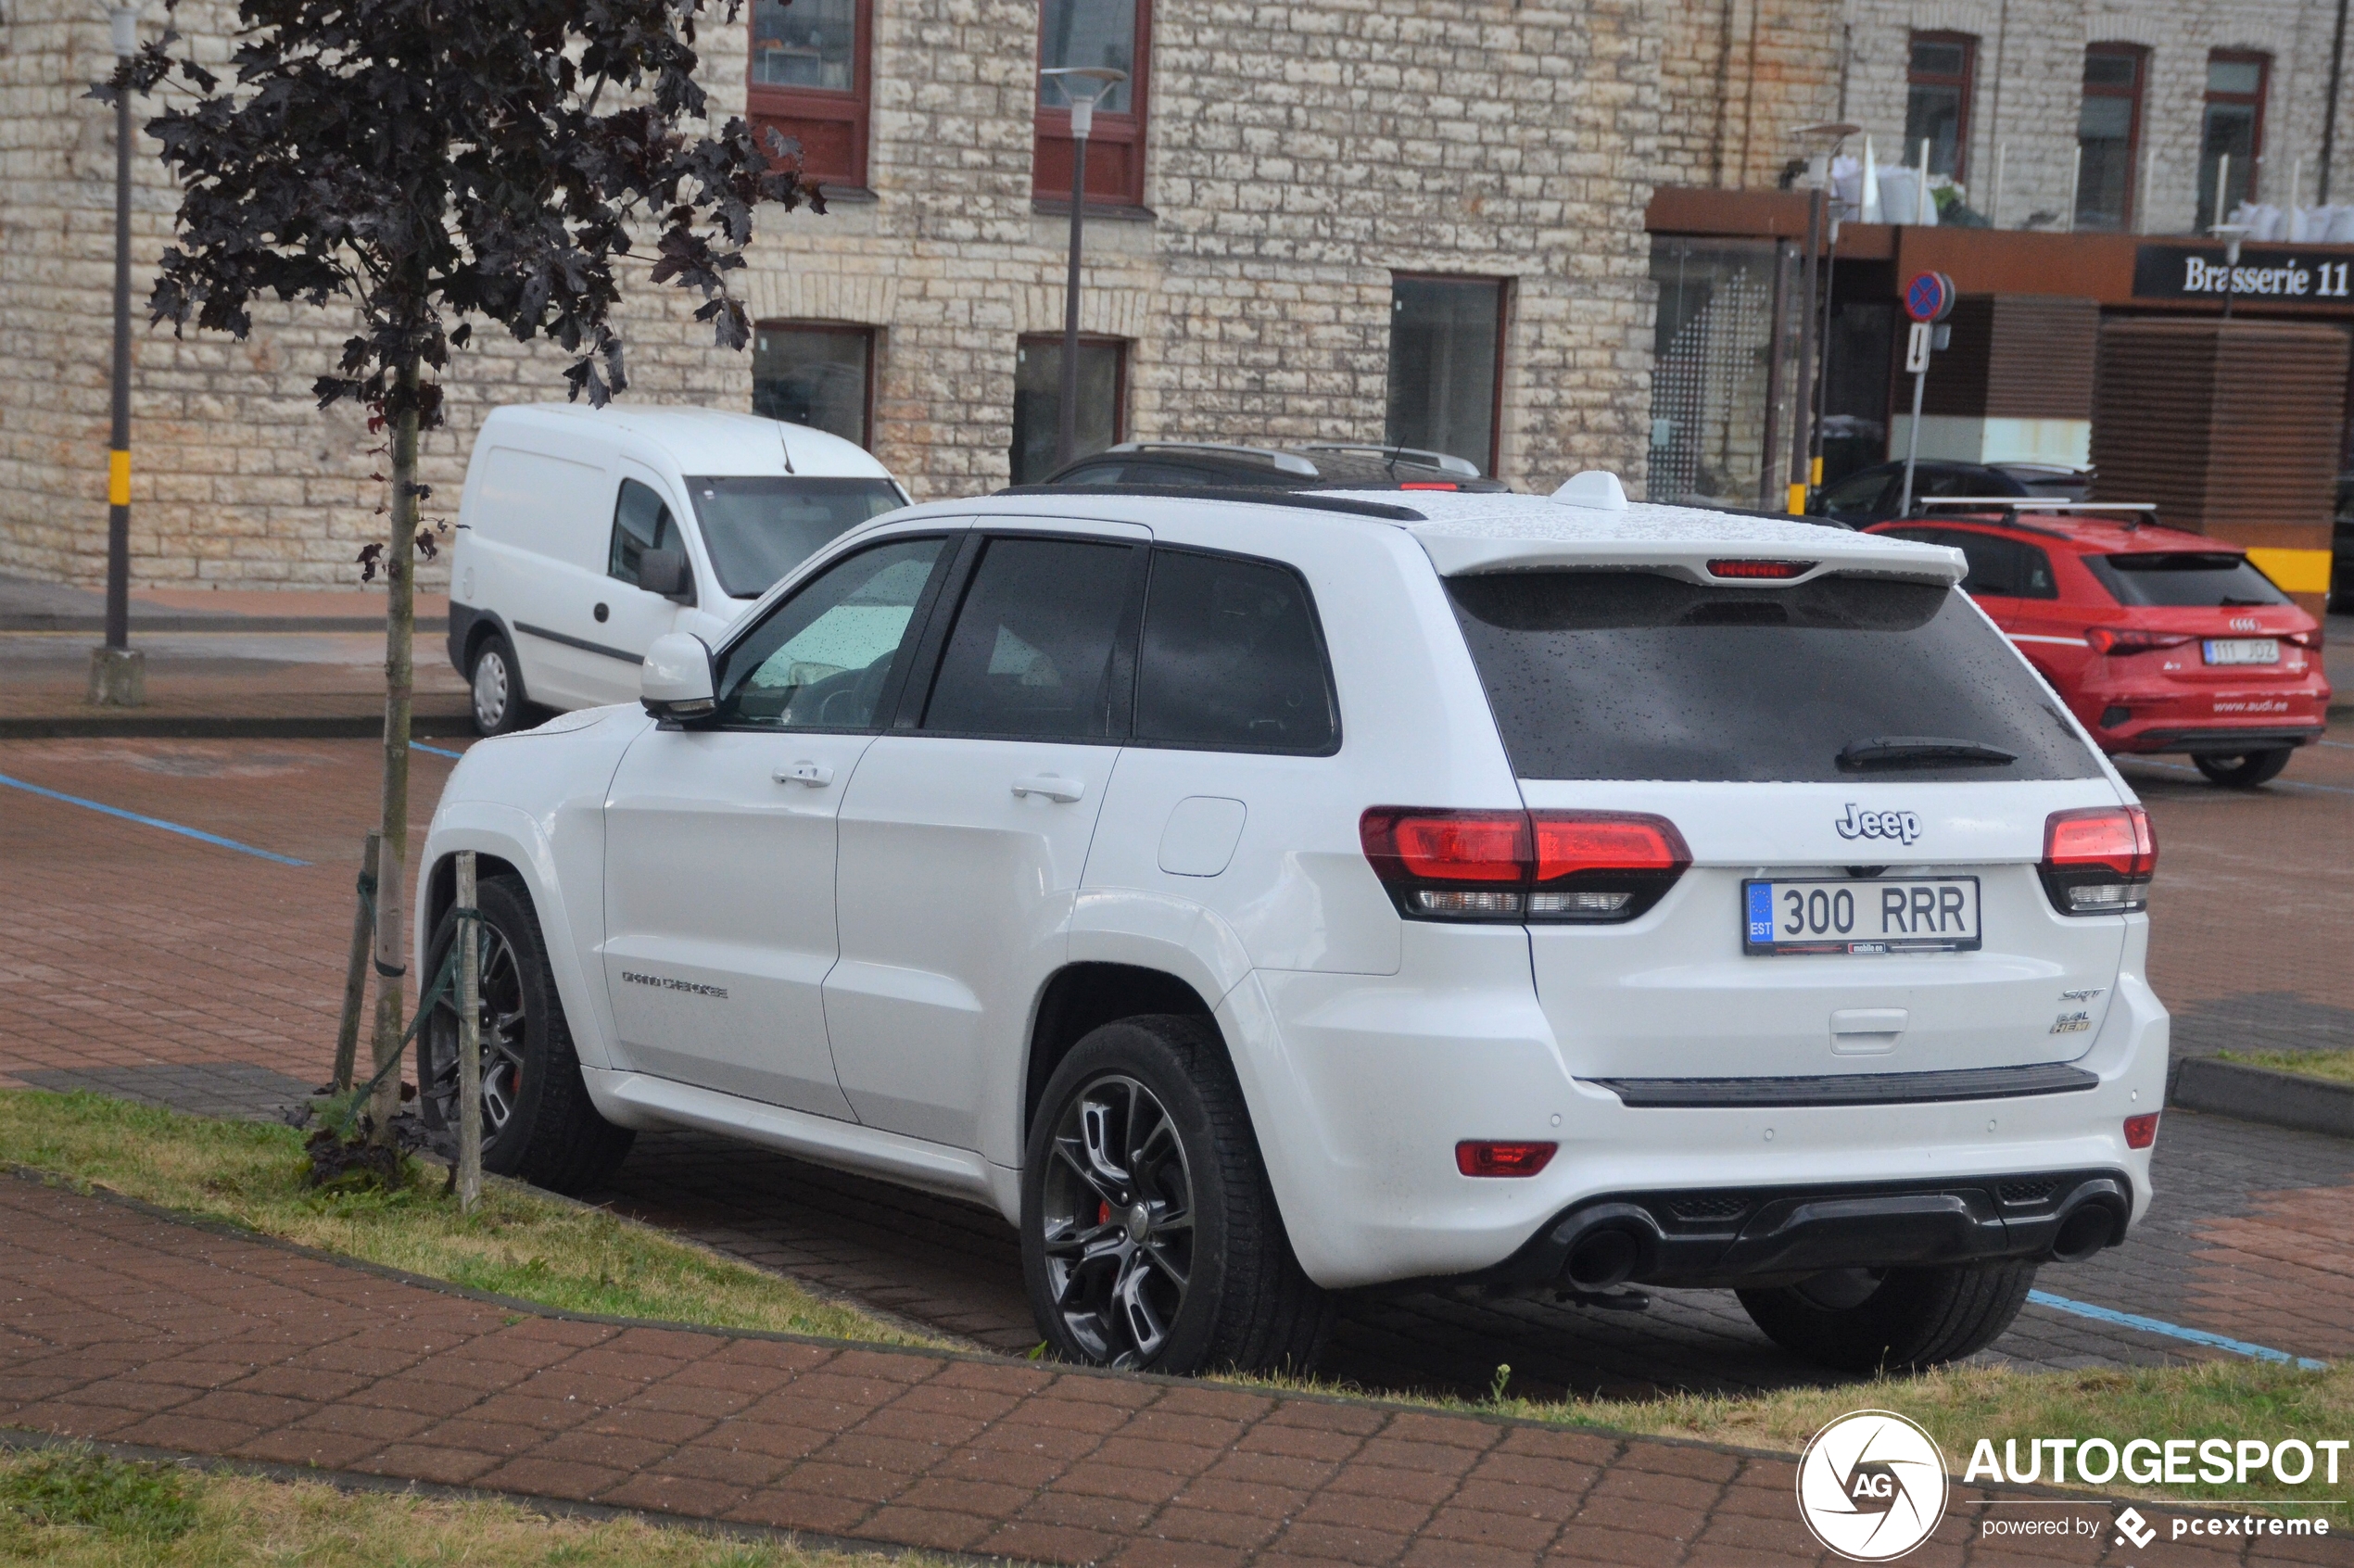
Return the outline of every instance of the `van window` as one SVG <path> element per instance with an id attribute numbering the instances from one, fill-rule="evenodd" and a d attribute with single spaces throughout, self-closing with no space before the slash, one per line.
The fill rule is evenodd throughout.
<path id="1" fill-rule="evenodd" d="M 1298 575 L 1276 563 L 1187 551 L 1157 550 L 1152 565 L 1139 669 L 1135 737 L 1141 743 L 1196 749 L 1235 749 L 1312 753 L 1329 752 L 1337 740 L 1332 689 L 1313 607 Z"/>
<path id="2" fill-rule="evenodd" d="M 689 477 L 687 484 L 712 564 L 725 593 L 739 599 L 756 598 L 820 547 L 860 523 L 907 504 L 896 486 L 885 479 L 772 476 Z"/>
<path id="3" fill-rule="evenodd" d="M 1959 593 L 1938 585 L 1836 575 L 1781 590 L 1705 587 L 1640 571 L 1543 570 L 1452 577 L 1446 583 L 1510 756 L 1521 778 L 1562 779 L 1855 782 L 1841 755 L 1857 743 L 1894 737 L 1973 741 L 2016 759 L 1993 765 L 1927 765 L 1875 776 L 1892 781 L 2069 779 L 2099 777 L 2098 765 L 2040 680 Z"/>
<path id="4" fill-rule="evenodd" d="M 680 531 L 668 507 L 652 488 L 634 480 L 625 479 L 620 484 L 611 535 L 607 570 L 611 577 L 637 586 L 641 557 L 650 550 L 685 551 Z"/>
<path id="5" fill-rule="evenodd" d="M 601 467 L 513 448 L 500 447 L 491 449 L 481 460 L 482 474 L 468 521 L 478 537 L 594 572 L 601 568 L 603 552 L 599 541 L 607 511 L 611 481 Z"/>

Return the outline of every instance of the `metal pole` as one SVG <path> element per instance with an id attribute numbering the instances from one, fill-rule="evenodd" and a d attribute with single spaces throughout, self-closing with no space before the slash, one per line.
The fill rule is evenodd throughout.
<path id="1" fill-rule="evenodd" d="M 2349 0 L 2337 0 L 2333 40 L 2333 47 L 2320 153 L 2319 181 L 2316 206 L 2326 206 L 2328 201 L 2338 101 L 2340 95 Z"/>
<path id="2" fill-rule="evenodd" d="M 1777 239 L 1775 244 L 1771 296 L 1766 397 L 1757 505 L 1760 511 L 1770 510 L 1778 490 L 1776 462 L 1779 440 L 1779 411 L 1784 393 L 1784 361 L 1787 350 L 1789 242 Z"/>
<path id="3" fill-rule="evenodd" d="M 480 1201 L 482 1180 L 482 1139 L 480 1004 L 481 925 L 476 902 L 476 853 L 463 850 L 456 855 L 455 899 L 459 914 L 453 937 L 460 945 L 457 1007 L 458 1022 L 457 1094 L 459 1113 L 457 1186 L 461 1213 L 471 1213 Z"/>
<path id="4" fill-rule="evenodd" d="M 1830 329 L 1836 289 L 1836 258 L 1841 220 L 1835 211 L 1829 215 L 1821 284 L 1822 295 L 1813 397 L 1808 479 L 1811 489 L 1819 489 L 1823 483 L 1822 430 L 1827 413 L 1829 379 L 1831 362 Z"/>
<path id="5" fill-rule="evenodd" d="M 2082 146 L 2081 141 L 2075 150 L 2071 171 L 2067 208 L 2064 217 L 2065 232 L 2072 234 L 2075 226 L 2080 193 L 2082 158 Z M 2129 201 L 2131 195 L 2131 170 L 2127 174 Z"/>
<path id="6" fill-rule="evenodd" d="M 127 85 L 115 97 L 116 171 L 114 297 L 108 477 L 108 522 L 103 646 L 92 651 L 87 696 L 91 704 L 133 707 L 145 702 L 143 656 L 128 647 L 128 592 L 130 525 L 130 322 L 133 118 L 131 93 Z M 125 67 L 137 51 L 138 14 L 135 5 L 115 5 L 109 14 L 112 50 Z"/>
<path id="7" fill-rule="evenodd" d="M 1057 462 L 1057 469 L 1073 462 L 1077 456 L 1077 405 L 1079 394 L 1079 347 L 1085 166 L 1094 100 L 1074 98 L 1070 107 L 1074 156 L 1065 321 L 1060 373 L 1060 398 Z"/>
<path id="8" fill-rule="evenodd" d="M 333 1081 L 335 1093 L 347 1093 L 352 1087 L 360 1020 L 364 995 L 367 962 L 372 945 L 373 910 L 380 832 L 372 828 L 365 838 L 337 1041 Z"/>
<path id="9" fill-rule="evenodd" d="M 1792 442 L 1786 510 L 1792 516 L 1805 513 L 1812 446 L 1811 413 L 1818 259 L 1825 209 L 1824 193 L 1819 183 L 1810 186 L 1806 247 L 1803 260 L 1801 290 L 1801 331 L 1793 414 Z"/>
<path id="10" fill-rule="evenodd" d="M 1901 518 L 1910 514 L 1914 495 L 1919 429 L 1922 416 L 1926 373 L 1925 369 L 1915 373 L 1911 422 L 1908 433 L 1908 447 L 1899 511 L 1897 515 Z"/>
<path id="11" fill-rule="evenodd" d="M 128 88 L 116 95 L 117 171 L 109 478 L 108 552 L 105 615 L 106 646 L 111 650 L 127 649 L 127 602 L 129 559 L 131 228 L 133 123 Z M 127 57 L 122 31 L 118 21 L 116 53 Z M 129 17 L 135 31 L 135 11 L 118 7 L 116 18 Z"/>

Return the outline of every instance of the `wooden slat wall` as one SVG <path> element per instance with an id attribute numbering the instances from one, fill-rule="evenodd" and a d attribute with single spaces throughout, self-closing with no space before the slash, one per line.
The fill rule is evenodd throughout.
<path id="1" fill-rule="evenodd" d="M 1949 347 L 1933 360 L 1923 400 L 1926 413 L 1968 417 L 2086 420 L 2092 416 L 2099 318 L 2098 307 L 2088 299 L 2028 295 L 1963 296 L 1948 321 L 1952 330 Z"/>
<path id="2" fill-rule="evenodd" d="M 2107 320 L 2101 329 L 2092 441 L 2097 499 L 2154 501 L 2165 524 L 2259 548 L 2329 549 L 2348 357 L 2348 335 L 2333 324 L 2211 319 L 2119 318 Z"/>

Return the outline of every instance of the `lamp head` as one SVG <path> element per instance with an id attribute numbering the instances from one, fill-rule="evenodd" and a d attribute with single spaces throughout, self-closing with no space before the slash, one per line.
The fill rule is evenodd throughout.
<path id="1" fill-rule="evenodd" d="M 1116 87 L 1129 80 L 1126 72 L 1107 67 L 1046 68 L 1039 73 L 1060 87 L 1069 104 L 1072 135 L 1082 141 L 1090 134 L 1093 108 Z"/>
<path id="2" fill-rule="evenodd" d="M 2236 267 L 2239 262 L 2242 244 L 2252 231 L 2250 225 L 2236 223 L 2223 222 L 2210 225 L 2208 232 L 2214 236 L 2223 241 L 2226 248 L 2227 265 Z"/>
<path id="3" fill-rule="evenodd" d="M 138 52 L 138 29 L 139 12 L 136 5 L 118 4 L 109 6 L 110 41 L 113 53 L 120 58 L 128 58 Z"/>

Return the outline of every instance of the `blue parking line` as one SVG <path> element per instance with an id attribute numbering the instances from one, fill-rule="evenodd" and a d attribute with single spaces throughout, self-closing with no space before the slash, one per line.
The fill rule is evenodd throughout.
<path id="1" fill-rule="evenodd" d="M 2325 1362 L 2139 1315 L 2065 1298 L 2042 1290 L 2030 1290 L 2029 1302 L 2100 1321 L 2220 1348 L 2252 1359 L 2294 1365 L 2304 1370 L 2323 1370 Z"/>
<path id="2" fill-rule="evenodd" d="M 305 866 L 310 863 L 258 848 L 198 829 L 25 782 L 1 774 L 0 784 L 48 799 L 76 805 L 121 819 L 170 831 L 211 844 L 290 866 Z"/>
<path id="3" fill-rule="evenodd" d="M 412 740 L 411 746 L 412 750 L 452 759 L 461 759 L 464 753 L 425 744 Z"/>

